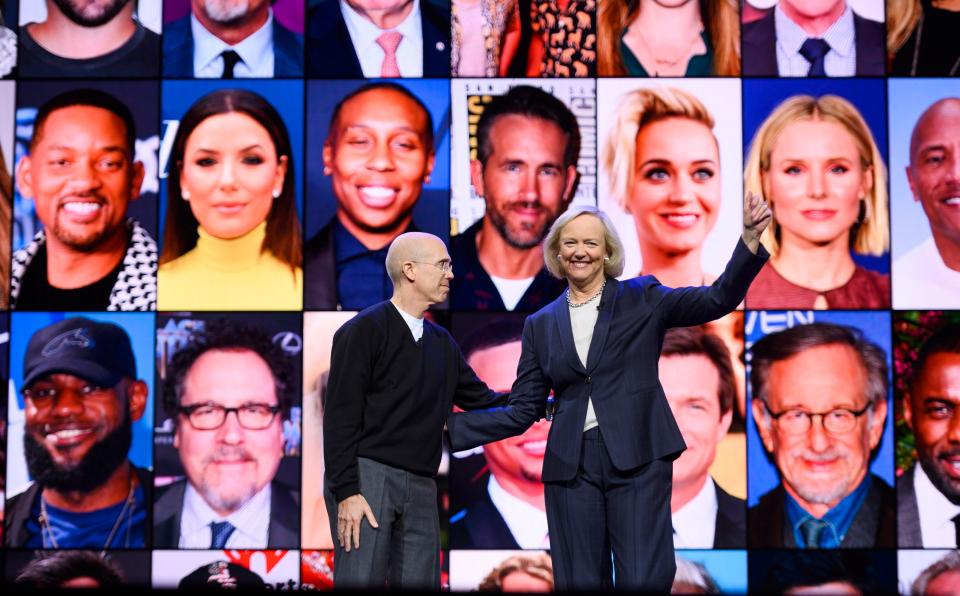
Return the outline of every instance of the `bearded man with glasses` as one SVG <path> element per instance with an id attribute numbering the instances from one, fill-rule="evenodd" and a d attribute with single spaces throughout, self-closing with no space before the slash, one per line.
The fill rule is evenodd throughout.
<path id="1" fill-rule="evenodd" d="M 896 546 L 896 501 L 893 488 L 869 471 L 871 455 L 881 441 L 887 412 L 888 382 L 886 355 L 880 347 L 864 339 L 856 329 L 827 323 L 813 323 L 770 334 L 756 343 L 751 350 L 752 413 L 765 448 L 778 468 L 781 484 L 763 496 L 748 512 L 749 544 L 750 548 L 867 548 Z"/>
<path id="2" fill-rule="evenodd" d="M 299 548 L 299 493 L 275 480 L 283 453 L 282 421 L 292 402 L 291 360 L 258 328 L 219 323 L 207 326 L 205 331 L 192 335 L 189 343 L 174 356 L 163 387 L 165 408 L 175 417 L 174 444 L 187 478 L 172 484 L 160 493 L 154 507 L 154 545 L 158 548 L 242 549 Z"/>

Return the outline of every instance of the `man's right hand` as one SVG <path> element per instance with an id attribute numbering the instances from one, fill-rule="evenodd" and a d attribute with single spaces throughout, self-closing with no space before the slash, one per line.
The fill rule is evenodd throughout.
<path id="1" fill-rule="evenodd" d="M 378 524 L 369 505 L 363 496 L 359 493 L 341 500 L 338 505 L 338 514 L 337 537 L 340 546 L 348 552 L 353 548 L 359 549 L 360 543 L 360 526 L 364 516 L 373 528 L 378 528 Z"/>

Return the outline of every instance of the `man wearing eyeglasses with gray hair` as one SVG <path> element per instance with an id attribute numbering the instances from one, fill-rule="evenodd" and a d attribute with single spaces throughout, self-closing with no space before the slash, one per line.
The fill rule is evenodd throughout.
<path id="1" fill-rule="evenodd" d="M 173 356 L 163 388 L 164 406 L 176 423 L 174 443 L 187 478 L 170 485 L 160 492 L 154 507 L 154 546 L 158 548 L 234 549 L 299 548 L 299 493 L 275 480 L 284 451 L 282 422 L 292 403 L 292 362 L 262 329 L 225 323 L 210 324 L 190 337 L 189 343 Z"/>
<path id="2" fill-rule="evenodd" d="M 886 355 L 880 347 L 863 338 L 856 329 L 828 323 L 816 323 L 794 327 L 765 336 L 751 348 L 752 411 L 762 442 L 779 470 L 781 484 L 763 496 L 748 512 L 749 544 L 750 548 L 867 548 L 896 546 L 896 501 L 893 488 L 869 471 L 871 454 L 881 441 L 887 412 L 888 380 Z"/>

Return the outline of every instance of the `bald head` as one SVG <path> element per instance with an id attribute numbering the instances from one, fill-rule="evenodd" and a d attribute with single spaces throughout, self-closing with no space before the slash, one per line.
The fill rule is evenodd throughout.
<path id="1" fill-rule="evenodd" d="M 395 287 L 403 278 L 403 265 L 407 262 L 419 262 L 432 263 L 436 258 L 436 254 L 446 254 L 446 248 L 441 239 L 432 234 L 420 232 L 408 232 L 398 236 L 390 245 L 386 258 L 386 265 L 387 271 Z"/>
<path id="2" fill-rule="evenodd" d="M 916 124 L 911 135 L 910 152 L 911 165 L 916 165 L 918 153 L 929 148 L 931 141 L 935 143 L 936 132 L 945 130 L 951 124 L 955 127 L 960 121 L 960 98 L 953 97 L 942 99 L 934 103 L 921 115 Z"/>

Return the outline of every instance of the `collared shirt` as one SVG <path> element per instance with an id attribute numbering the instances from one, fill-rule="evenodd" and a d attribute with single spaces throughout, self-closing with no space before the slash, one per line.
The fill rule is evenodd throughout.
<path id="1" fill-rule="evenodd" d="M 340 223 L 339 219 L 334 218 L 333 224 L 334 252 L 336 263 L 338 301 L 344 310 L 361 310 L 379 302 L 390 299 L 393 292 L 393 285 L 386 270 L 385 261 L 389 244 L 379 249 L 368 249 L 359 241 Z"/>
<path id="2" fill-rule="evenodd" d="M 919 463 L 915 464 L 914 475 L 914 487 L 919 514 L 922 542 L 923 548 L 957 548 L 956 527 L 952 519 L 960 513 L 960 506 L 951 502 L 933 485 L 925 471 Z"/>
<path id="3" fill-rule="evenodd" d="M 224 70 L 224 62 L 220 54 L 226 50 L 234 50 L 242 59 L 234 66 L 234 77 L 239 78 L 270 78 L 274 77 L 273 16 L 271 8 L 265 23 L 256 31 L 232 47 L 208 31 L 191 12 L 190 21 L 194 44 L 193 68 L 195 78 L 220 78 Z"/>
<path id="4" fill-rule="evenodd" d="M 869 490 L 872 481 L 869 472 L 858 486 L 820 519 L 828 524 L 819 535 L 819 548 L 839 548 L 847 532 L 850 528 Z M 793 530 L 795 543 L 799 549 L 806 547 L 801 526 L 807 519 L 816 519 L 802 508 L 790 494 L 786 492 L 786 510 L 787 516 Z"/>
<path id="5" fill-rule="evenodd" d="M 672 514 L 673 531 L 674 548 L 697 548 L 712 549 L 714 544 L 718 507 L 715 484 L 712 478 L 708 475 L 706 481 L 701 489 L 694 498 L 677 511 Z"/>
<path id="6" fill-rule="evenodd" d="M 269 483 L 237 510 L 224 518 L 212 509 L 188 481 L 185 490 L 183 510 L 181 518 L 179 548 L 209 549 L 212 537 L 210 523 L 228 521 L 236 528 L 226 542 L 225 548 L 263 549 L 267 547 L 269 525 L 271 510 L 271 487 Z"/>
<path id="7" fill-rule="evenodd" d="M 409 327 L 415 341 L 418 341 L 422 338 L 424 325 L 424 319 L 415 317 L 407 313 L 396 304 L 391 301 L 391 303 L 397 310 L 407 325 Z"/>
<path id="8" fill-rule="evenodd" d="M 856 76 L 856 54 L 853 10 L 847 5 L 843 13 L 820 37 L 830 45 L 830 51 L 824 56 L 824 68 L 827 76 Z M 809 38 L 809 34 L 787 16 L 777 3 L 774 13 L 776 40 L 776 50 L 779 75 L 783 77 L 806 77 L 812 64 L 800 52 L 801 45 Z"/>
<path id="9" fill-rule="evenodd" d="M 340 8 L 365 78 L 379 78 L 385 54 L 384 50 L 376 41 L 379 36 L 385 32 L 355 10 L 344 0 L 340 0 Z M 410 14 L 397 26 L 390 30 L 400 32 L 403 36 L 396 52 L 396 58 L 401 77 L 423 77 L 423 42 L 420 0 L 414 0 Z"/>
<path id="10" fill-rule="evenodd" d="M 949 268 L 944 262 L 932 236 L 922 243 L 897 259 L 893 263 L 893 305 L 895 309 L 911 310 L 916 309 L 960 309 L 960 272 Z"/>
<path id="11" fill-rule="evenodd" d="M 496 481 L 495 476 L 491 473 L 487 488 L 491 500 L 503 519 L 518 545 L 523 549 L 532 549 L 549 548 L 549 540 L 546 515 L 544 511 L 509 493 Z"/>

